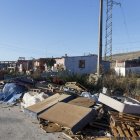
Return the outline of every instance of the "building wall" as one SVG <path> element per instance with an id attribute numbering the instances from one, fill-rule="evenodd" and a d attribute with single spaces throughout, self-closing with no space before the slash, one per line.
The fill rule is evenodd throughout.
<path id="1" fill-rule="evenodd" d="M 65 59 L 63 58 L 56 58 L 55 61 L 56 61 L 56 65 L 65 65 Z"/>
<path id="2" fill-rule="evenodd" d="M 140 74 L 140 67 L 129 67 L 131 68 L 126 68 L 126 74 L 132 74 L 130 73 L 135 74 Z"/>
<path id="3" fill-rule="evenodd" d="M 24 71 L 28 70 L 28 60 L 18 60 L 17 63 L 17 65 L 19 72 L 26 72 Z"/>
<path id="4" fill-rule="evenodd" d="M 57 71 L 61 70 L 60 71 L 62 70 L 66 70 L 65 63 L 65 58 L 61 57 L 63 58 L 57 58 L 55 59 L 56 63 L 55 63 L 53 68 L 55 72 L 56 71 L 59 70 Z"/>
<path id="5" fill-rule="evenodd" d="M 47 62 L 47 58 L 40 58 L 36 60 L 34 60 L 33 65 L 35 71 L 38 70 L 40 70 L 42 73 L 45 69 L 45 66 Z"/>
<path id="6" fill-rule="evenodd" d="M 65 57 L 65 64 L 66 70 L 72 73 L 85 74 L 95 73 L 97 68 L 97 55 L 92 55 L 90 56 L 83 56 L 69 57 Z"/>
<path id="7" fill-rule="evenodd" d="M 140 74 L 140 59 L 139 58 L 137 59 L 122 61 L 123 62 L 116 61 L 116 64 L 115 71 L 117 75 L 125 76 L 129 74 Z"/>
<path id="8" fill-rule="evenodd" d="M 125 61 L 118 61 L 117 59 L 116 63 L 116 67 L 125 67 Z"/>
<path id="9" fill-rule="evenodd" d="M 115 71 L 118 76 L 120 75 L 121 76 L 126 76 L 126 71 L 125 67 L 115 67 Z"/>
<path id="10" fill-rule="evenodd" d="M 10 67 L 15 67 L 16 65 L 16 61 L 0 61 L 0 70 L 7 70 L 9 66 Z"/>
<path id="11" fill-rule="evenodd" d="M 132 67 L 128 68 L 122 67 L 115 67 L 115 71 L 117 75 L 124 76 L 128 75 L 129 74 L 140 74 L 140 67 Z"/>

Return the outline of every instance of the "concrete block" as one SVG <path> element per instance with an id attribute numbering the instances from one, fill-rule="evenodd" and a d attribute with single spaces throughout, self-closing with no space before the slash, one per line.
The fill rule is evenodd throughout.
<path id="1" fill-rule="evenodd" d="M 43 113 L 38 116 L 39 118 L 50 121 L 66 127 L 70 128 L 73 133 L 75 133 L 80 130 L 90 122 L 93 120 L 96 114 L 96 111 L 90 108 L 88 108 L 80 106 L 70 104 L 61 102 L 62 103 L 58 103 Z"/>
<path id="2" fill-rule="evenodd" d="M 83 97 L 79 97 L 75 99 L 74 99 L 67 103 L 71 104 L 85 107 L 93 107 L 91 106 L 95 105 L 95 101 L 91 99 Z"/>
<path id="3" fill-rule="evenodd" d="M 65 94 L 59 95 L 61 94 L 55 94 L 42 101 L 35 104 L 24 109 L 24 112 L 28 115 L 34 118 L 38 117 L 36 116 L 38 115 L 46 110 L 57 103 L 62 101 L 67 102 L 71 100 L 72 99 L 74 98 L 70 95 Z"/>
<path id="4" fill-rule="evenodd" d="M 108 96 L 101 93 L 100 93 L 98 101 L 118 111 L 124 113 L 136 114 L 140 114 L 140 102 L 137 101 L 137 100 L 127 97 L 123 99 L 125 101 L 121 102 Z"/>

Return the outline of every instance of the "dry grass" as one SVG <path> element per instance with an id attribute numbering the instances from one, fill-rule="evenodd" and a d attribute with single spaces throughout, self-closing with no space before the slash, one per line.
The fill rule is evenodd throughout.
<path id="1" fill-rule="evenodd" d="M 111 90 L 119 89 L 125 93 L 128 94 L 137 94 L 137 93 L 140 89 L 140 84 L 138 79 L 140 79 L 135 75 L 130 75 L 126 77 L 123 77 L 117 76 L 114 74 L 107 74 L 104 76 L 103 85 L 104 86 Z"/>

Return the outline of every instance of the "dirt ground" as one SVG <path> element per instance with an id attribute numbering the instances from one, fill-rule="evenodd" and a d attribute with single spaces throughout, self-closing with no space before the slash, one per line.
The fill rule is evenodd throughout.
<path id="1" fill-rule="evenodd" d="M 4 108 L 3 105 L 0 104 L 0 140 L 63 140 L 69 140 L 61 133 L 50 133 L 48 134 L 43 131 L 39 126 L 39 124 L 34 122 L 32 119 L 27 116 L 22 112 L 20 110 L 19 106 L 9 107 Z"/>

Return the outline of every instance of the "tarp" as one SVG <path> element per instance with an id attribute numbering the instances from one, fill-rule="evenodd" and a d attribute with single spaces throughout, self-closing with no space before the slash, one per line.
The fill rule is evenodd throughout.
<path id="1" fill-rule="evenodd" d="M 11 104 L 11 103 L 15 103 L 16 100 L 19 99 L 26 90 L 24 86 L 17 85 L 16 83 L 6 83 L 2 91 L 2 93 L 0 93 L 0 100 L 3 104 L 3 102 Z"/>

